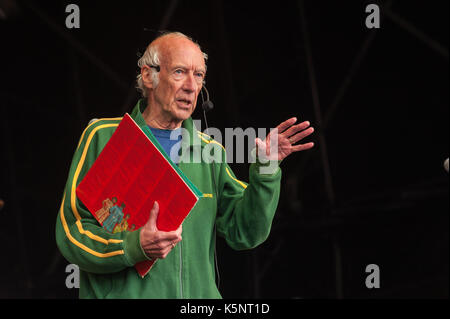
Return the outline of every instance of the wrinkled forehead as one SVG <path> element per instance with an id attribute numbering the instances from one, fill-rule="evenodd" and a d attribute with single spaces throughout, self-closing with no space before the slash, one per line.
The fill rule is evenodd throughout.
<path id="1" fill-rule="evenodd" d="M 161 39 L 161 43 L 158 43 L 159 50 L 160 54 L 160 62 L 167 65 L 169 67 L 177 65 L 182 65 L 196 70 L 201 69 L 206 71 L 205 59 L 203 54 L 199 47 L 194 43 L 188 39 L 181 37 L 168 37 Z"/>

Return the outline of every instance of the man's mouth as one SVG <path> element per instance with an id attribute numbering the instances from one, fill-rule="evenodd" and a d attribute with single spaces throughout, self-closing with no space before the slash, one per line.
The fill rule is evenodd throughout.
<path id="1" fill-rule="evenodd" d="M 192 105 L 192 100 L 183 98 L 179 98 L 175 100 L 180 107 L 185 108 L 190 108 Z"/>

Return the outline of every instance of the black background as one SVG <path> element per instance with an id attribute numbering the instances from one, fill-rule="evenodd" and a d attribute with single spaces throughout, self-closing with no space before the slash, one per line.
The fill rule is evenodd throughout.
<path id="1" fill-rule="evenodd" d="M 138 98 L 134 85 L 138 55 L 161 29 L 182 32 L 194 38 L 209 55 L 207 85 L 216 109 L 208 114 L 208 124 L 220 129 L 240 127 L 271 128 L 292 116 L 311 121 L 317 132 L 307 140 L 317 143 L 313 150 L 292 155 L 281 164 L 283 173 L 281 197 L 270 238 L 252 251 L 234 252 L 219 240 L 220 292 L 227 298 L 448 298 L 449 239 L 448 175 L 441 166 L 448 155 L 448 1 L 324 1 L 154 1 L 76 1 L 80 8 L 81 24 L 79 29 L 67 29 L 65 25 L 67 1 L 15 1 L 18 10 L 9 10 L 8 20 L 0 20 L 0 39 L 1 171 L 0 196 L 6 203 L 0 214 L 0 298 L 77 298 L 78 292 L 65 287 L 67 263 L 56 248 L 54 233 L 56 218 L 73 152 L 83 129 L 91 118 L 115 117 L 131 111 Z M 381 5 L 381 28 L 376 30 L 365 27 L 366 7 L 370 2 Z M 381 286 L 378 290 L 365 288 L 366 268 L 369 264 L 379 265 Z M 248 164 L 230 164 L 239 179 L 248 181 Z M 315 111 L 312 89 L 316 89 L 320 114 Z M 197 110 L 192 117 L 200 119 L 202 114 Z M 312 65 L 315 82 L 309 77 Z M 308 42 L 312 59 L 308 60 Z"/>

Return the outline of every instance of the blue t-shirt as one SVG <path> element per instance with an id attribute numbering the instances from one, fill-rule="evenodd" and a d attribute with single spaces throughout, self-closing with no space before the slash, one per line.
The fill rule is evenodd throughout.
<path id="1" fill-rule="evenodd" d="M 156 129 L 149 126 L 150 129 L 166 153 L 176 165 L 179 161 L 179 151 L 181 147 L 181 142 L 182 136 L 181 131 L 181 127 L 177 129 L 173 130 Z"/>

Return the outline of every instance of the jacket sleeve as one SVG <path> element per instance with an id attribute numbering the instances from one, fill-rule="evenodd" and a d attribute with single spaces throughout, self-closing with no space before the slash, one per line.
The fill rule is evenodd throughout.
<path id="1" fill-rule="evenodd" d="M 249 184 L 239 181 L 235 176 L 228 164 L 224 161 L 221 165 L 219 180 L 219 191 L 218 214 L 216 222 L 218 234 L 224 238 L 229 246 L 236 250 L 250 249 L 257 246 L 266 240 L 269 235 L 274 215 L 277 207 L 280 193 L 281 169 L 276 165 L 275 169 L 268 174 L 263 168 L 268 166 L 258 162 L 250 164 L 249 175 Z"/>
<path id="2" fill-rule="evenodd" d="M 114 130 L 117 124 L 96 123 L 87 127 L 83 134 L 73 157 L 59 212 L 56 221 L 56 239 L 57 245 L 62 254 L 69 262 L 77 265 L 83 270 L 94 273 L 112 273 L 134 265 L 138 262 L 147 259 L 140 245 L 139 238 L 140 229 L 133 232 L 127 231 L 112 234 L 103 229 L 92 215 L 77 197 L 75 190 L 103 148 L 107 141 L 98 137 L 102 130 Z"/>

